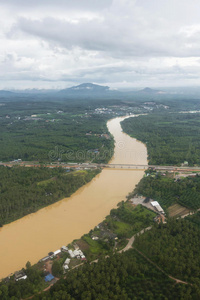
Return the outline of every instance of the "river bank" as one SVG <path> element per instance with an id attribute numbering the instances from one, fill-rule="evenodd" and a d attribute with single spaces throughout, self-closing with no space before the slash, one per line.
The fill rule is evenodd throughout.
<path id="1" fill-rule="evenodd" d="M 134 189 L 135 185 L 139 182 L 143 175 L 143 171 L 125 170 L 104 170 L 92 180 L 92 181 L 81 188 L 69 198 L 64 199 L 37 212 L 1 228 L 0 233 L 0 262 L 1 264 L 0 277 L 4 277 L 10 273 L 22 268 L 28 260 L 33 264 L 43 257 L 50 251 L 54 251 L 61 246 L 69 243 L 73 240 L 78 238 L 91 229 L 104 219 L 109 213 L 111 209 L 116 207 L 117 203 L 124 199 L 128 193 Z M 110 133 L 114 136 L 115 142 L 115 152 L 111 163 L 124 163 L 147 164 L 147 155 L 145 145 L 123 133 L 121 128 L 120 123 L 124 118 L 116 118 L 107 122 Z"/>

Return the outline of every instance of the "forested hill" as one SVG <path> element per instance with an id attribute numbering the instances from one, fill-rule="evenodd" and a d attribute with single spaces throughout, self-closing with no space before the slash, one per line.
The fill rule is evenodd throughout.
<path id="1" fill-rule="evenodd" d="M 122 122 L 123 131 L 132 136 L 145 143 L 147 147 L 148 153 L 149 164 L 154 165 L 179 165 L 187 161 L 191 166 L 196 164 L 200 165 L 200 113 L 194 114 L 167 113 L 165 114 L 149 114 L 144 116 L 140 116 L 136 118 L 131 118 L 127 119 Z"/>

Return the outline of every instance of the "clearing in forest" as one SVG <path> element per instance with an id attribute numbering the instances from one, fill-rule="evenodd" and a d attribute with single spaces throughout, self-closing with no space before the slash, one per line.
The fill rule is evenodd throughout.
<path id="1" fill-rule="evenodd" d="M 190 211 L 189 209 L 185 207 L 178 204 L 173 204 L 175 205 L 171 205 L 168 209 L 169 215 L 171 217 L 177 217 L 185 215 L 189 213 Z"/>

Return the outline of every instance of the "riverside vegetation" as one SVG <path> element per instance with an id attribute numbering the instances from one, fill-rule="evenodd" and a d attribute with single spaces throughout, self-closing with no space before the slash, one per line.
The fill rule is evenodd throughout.
<path id="1" fill-rule="evenodd" d="M 66 279 L 62 274 L 60 281 L 55 284 L 49 291 L 35 296 L 34 299 L 103 299 L 187 299 L 200 299 L 199 264 L 199 252 L 195 249 L 199 248 L 200 226 L 199 213 L 182 220 L 168 220 L 167 224 L 153 224 L 154 213 L 141 206 L 134 207 L 128 202 L 122 202 L 117 209 L 112 210 L 109 216 L 97 227 L 79 240 L 75 241 L 87 256 L 89 262 L 96 258 L 100 261 L 95 264 L 86 263 L 82 266 L 67 273 Z M 144 178 L 142 193 L 148 197 L 152 196 L 157 199 L 164 199 L 162 203 L 163 207 L 167 207 L 172 203 L 180 198 L 176 197 L 177 190 L 183 196 L 192 189 L 198 196 L 199 184 L 199 179 L 195 178 L 192 182 L 188 179 L 184 182 L 177 182 L 177 186 L 173 180 L 159 178 L 159 174 L 154 178 Z M 44 280 L 44 273 L 40 265 L 31 266 L 27 262 L 25 272 L 28 276 L 27 280 L 15 282 L 12 276 L 8 283 L 4 281 L 0 283 L 0 299 L 10 299 L 15 300 L 31 296 L 46 287 Z M 163 269 L 164 273 L 133 249 L 121 254 L 115 252 L 115 250 L 123 249 L 127 242 L 127 238 L 149 225 L 153 226 L 151 230 L 137 237 L 133 246 L 138 249 Z M 41 177 L 37 182 L 39 187 L 45 186 L 56 178 L 74 174 L 51 174 L 51 176 Z M 177 283 L 168 277 L 167 273 L 187 281 L 187 284 Z M 65 257 L 53 264 L 60 275 L 61 266 Z M 169 189 L 173 185 L 172 194 L 169 198 Z M 184 161 L 188 149 L 184 148 Z M 138 117 L 136 121 L 146 117 L 147 116 Z M 94 235 L 99 240 L 93 240 Z M 159 191 L 164 191 L 160 195 Z M 181 188 L 177 187 L 179 183 Z M 110 256 L 105 258 L 106 254 Z"/>
<path id="2" fill-rule="evenodd" d="M 43 165 L 47 162 L 82 162 L 87 161 L 108 162 L 113 155 L 114 143 L 113 138 L 109 134 L 106 124 L 107 120 L 113 115 L 107 114 L 99 115 L 94 112 L 97 106 L 103 107 L 104 101 L 93 102 L 88 100 L 78 101 L 66 101 L 57 99 L 57 101 L 48 101 L 44 99 L 34 99 L 30 96 L 23 99 L 0 99 L 0 105 L 1 109 L 0 118 L 0 124 L 1 128 L 0 137 L 1 144 L 0 151 L 0 161 L 18 160 L 35 161 Z M 72 172 L 68 173 L 60 168 L 27 168 L 19 167 L 7 168 L 0 165 L 0 191 L 1 195 L 0 208 L 0 226 L 13 221 L 61 199 L 69 196 L 84 184 L 91 180 L 99 171 Z M 108 105 L 115 105 L 115 101 L 110 100 Z"/>
<path id="3" fill-rule="evenodd" d="M 96 299 L 97 294 L 102 295 L 106 296 L 105 286 L 102 278 L 106 279 L 105 275 L 110 267 L 111 273 L 116 268 L 116 272 L 108 279 L 108 283 L 112 290 L 112 294 L 115 300 L 116 286 L 120 296 L 126 294 L 122 287 L 118 277 L 123 264 L 125 263 L 124 275 L 128 278 L 126 274 L 129 270 L 128 265 L 124 262 L 128 261 L 128 256 L 124 257 L 121 253 L 117 259 L 113 253 L 113 249 L 116 248 L 116 251 L 125 247 L 127 243 L 127 238 L 131 236 L 146 226 L 153 225 L 153 219 L 156 214 L 141 206 L 134 207 L 128 202 L 123 201 L 119 204 L 117 209 L 113 209 L 110 215 L 100 224 L 79 240 L 74 241 L 84 252 L 87 258 L 87 262 L 84 266 L 80 266 L 78 271 L 74 270 L 68 272 L 66 279 L 62 279 L 64 284 L 56 286 L 60 293 L 52 294 L 52 299 L 79 299 L 80 296 L 83 299 L 88 299 L 89 292 L 93 295 L 91 299 Z M 28 262 L 23 270 L 28 277 L 26 280 L 22 280 L 18 282 L 14 281 L 13 275 L 7 283 L 3 281 L 0 285 L 0 299 L 10 299 L 14 300 L 28 297 L 34 294 L 48 286 L 44 281 L 45 272 L 43 270 L 43 262 L 32 266 Z M 66 252 L 59 260 L 54 259 L 52 269 L 53 275 L 63 278 L 63 271 L 62 266 L 68 255 Z M 136 262 L 137 254 L 131 253 L 131 259 L 133 267 L 133 276 L 143 277 L 142 273 L 144 266 L 144 261 L 140 258 L 141 263 Z M 150 286 L 150 276 L 155 273 L 155 277 L 159 279 L 160 273 L 155 270 L 151 274 L 151 267 L 149 266 L 148 276 L 148 281 L 147 285 Z M 89 265 L 95 259 L 99 259 L 100 267 L 97 267 L 96 264 Z M 97 281 L 92 280 L 92 285 L 88 284 L 91 280 L 90 275 L 96 277 Z M 41 299 L 51 299 L 51 294 L 45 295 Z M 111 262 L 104 260 L 106 255 L 111 256 Z M 82 279 L 83 275 L 88 282 L 87 285 L 83 284 Z M 69 291 L 65 291 L 65 284 L 69 287 L 74 282 Z M 142 295 L 142 282 L 140 282 L 140 292 Z M 74 296 L 68 295 L 76 289 Z M 101 268 L 101 263 L 103 263 L 102 267 L 105 269 L 103 274 Z M 94 293 L 96 284 L 99 287 L 95 289 L 98 294 Z M 130 284 L 134 282 L 130 276 Z M 99 240 L 93 240 L 94 235 Z M 94 275 L 92 275 L 91 270 L 94 270 Z M 68 285 L 68 280 L 72 283 Z M 74 247 L 70 244 L 69 248 Z M 166 277 L 167 283 L 169 281 Z M 113 267 L 110 266 L 114 263 Z"/>
<path id="4" fill-rule="evenodd" d="M 69 247 L 72 248 L 74 243 L 82 249 L 87 258 L 88 263 L 84 264 L 77 269 L 72 270 L 68 272 L 65 279 L 62 274 L 62 265 L 68 254 L 64 254 L 59 260 L 55 260 L 53 264 L 55 270 L 53 274 L 62 277 L 50 290 L 34 297 L 35 300 L 58 299 L 157 299 L 199 299 L 200 294 L 199 269 L 199 252 L 198 254 L 200 235 L 200 214 L 197 213 L 184 219 L 179 220 L 168 218 L 167 224 L 156 224 L 153 220 L 155 213 L 140 205 L 134 206 L 128 201 L 119 204 L 117 209 L 113 209 L 110 214 L 104 221 L 79 240 L 74 241 Z M 39 264 L 32 267 L 27 265 L 25 272 L 28 276 L 28 280 L 15 283 L 12 277 L 7 285 L 2 282 L 0 286 L 1 295 L 6 299 L 18 299 L 27 297 L 44 288 L 44 273 Z M 125 247 L 128 238 L 143 228 L 151 225 L 152 229 L 136 237 L 133 247 L 139 250 L 159 266 L 162 270 L 159 269 L 136 251 L 132 249 L 120 254 L 115 252 Z M 174 282 L 167 274 L 186 281 L 186 284 Z M 98 263 L 89 263 L 98 258 Z M 138 192 L 138 187 L 133 193 Z M 93 237 L 99 238 L 95 241 Z M 164 193 L 167 194 L 167 188 Z M 151 190 L 155 189 L 154 185 Z M 105 258 L 108 254 L 109 258 Z"/>
<path id="5" fill-rule="evenodd" d="M 106 115 L 89 114 L 90 111 L 84 107 L 68 106 L 64 104 L 46 103 L 18 102 L 13 104 L 7 103 L 1 109 L 1 113 L 0 124 L 1 128 L 0 137 L 1 144 L 0 153 L 0 160 L 5 161 L 16 159 L 21 159 L 27 161 L 36 161 L 45 162 L 54 161 L 77 162 L 82 162 L 96 159 L 100 162 L 108 162 L 113 154 L 114 143 L 111 136 L 105 137 L 108 132 L 106 123 L 110 116 Z M 95 155 L 95 149 L 99 156 Z M 17 106 L 15 111 L 15 105 Z"/>
<path id="6" fill-rule="evenodd" d="M 124 131 L 131 136 L 138 139 L 146 144 L 148 152 L 149 165 L 179 165 L 185 161 L 186 161 L 192 166 L 196 164 L 200 165 L 200 114 L 188 114 L 173 113 L 157 114 L 155 113 L 144 116 L 140 116 L 137 118 L 133 118 L 125 119 L 122 123 L 122 127 Z"/>
<path id="7" fill-rule="evenodd" d="M 166 211 L 172 205 L 177 203 L 191 210 L 196 210 L 200 208 L 200 176 L 181 178 L 177 180 L 171 177 L 167 176 L 162 176 L 160 173 L 152 172 L 151 175 L 142 179 L 137 186 L 133 194 L 130 194 L 129 198 L 136 193 L 141 194 L 147 197 L 157 200 Z"/>
<path id="8" fill-rule="evenodd" d="M 199 263 L 200 217 L 199 213 L 181 220 L 169 219 L 166 224 L 162 224 L 153 223 L 153 218 L 156 214 L 139 205 L 135 207 L 128 201 L 120 203 L 118 208 L 111 211 L 111 214 L 98 226 L 88 234 L 83 236 L 80 240 L 73 241 L 85 252 L 88 262 L 76 269 L 69 271 L 64 278 L 62 274 L 62 265 L 68 254 L 64 254 L 59 260 L 54 260 L 52 269 L 53 273 L 61 278 L 50 290 L 41 294 L 37 294 L 33 299 L 39 300 L 54 299 L 139 299 L 199 299 L 200 295 L 199 268 Z M 31 267 L 27 262 L 25 272 L 28 276 L 27 280 L 15 283 L 12 277 L 7 285 L 3 281 L 0 285 L 0 291 L 1 299 L 10 299 L 15 300 L 27 297 L 45 288 L 44 275 L 40 264 Z M 154 262 L 156 265 L 151 264 L 143 255 L 132 249 L 120 254 L 112 251 L 115 246 L 116 236 L 120 236 L 117 242 L 117 249 L 122 249 L 126 244 L 126 238 L 131 236 L 132 234 L 149 225 L 153 228 L 135 238 L 134 246 Z M 167 274 L 186 281 L 186 284 L 174 282 Z M 89 263 L 98 257 L 98 263 Z M 100 238 L 94 241 L 93 236 Z M 159 266 L 161 271 L 155 266 Z M 109 257 L 105 258 L 107 254 Z"/>
<path id="9" fill-rule="evenodd" d="M 72 171 L 59 168 L 48 168 L 42 167 L 38 168 L 16 167 L 9 168 L 9 167 L 0 166 L 0 192 L 1 196 L 0 207 L 0 225 L 2 225 L 13 221 L 26 215 L 34 212 L 41 208 L 49 205 L 65 197 L 69 197 L 73 193 L 79 188 L 88 182 L 92 180 L 92 178 L 100 172 L 99 168 L 95 170 Z"/>

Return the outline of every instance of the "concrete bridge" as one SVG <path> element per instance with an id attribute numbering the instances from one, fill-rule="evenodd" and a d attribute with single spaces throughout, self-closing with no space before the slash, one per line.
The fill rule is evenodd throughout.
<path id="1" fill-rule="evenodd" d="M 200 167 L 192 167 L 186 166 L 182 167 L 176 166 L 170 166 L 152 165 L 128 164 L 99 164 L 101 165 L 96 165 L 105 168 L 125 169 L 132 170 L 146 170 L 150 168 L 154 170 L 161 171 L 171 171 L 175 172 L 182 171 L 200 171 Z"/>
<path id="2" fill-rule="evenodd" d="M 186 171 L 192 172 L 197 171 L 195 172 L 200 172 L 200 166 L 198 167 L 192 167 L 186 166 L 182 167 L 176 166 L 169 166 L 153 165 L 131 164 L 107 164 L 85 163 L 65 163 L 57 162 L 55 163 L 49 163 L 43 164 L 43 166 L 51 168 L 60 167 L 65 168 L 86 169 L 92 169 L 100 167 L 101 168 L 111 169 L 124 170 L 142 170 L 142 171 L 146 170 L 150 168 L 154 170 L 161 171 L 183 172 Z M 22 161 L 18 162 L 10 162 L 2 163 L 1 161 L 0 165 L 2 165 L 10 167 L 18 165 L 18 166 L 33 167 L 39 167 L 42 165 L 38 162 L 25 162 Z"/>

